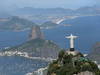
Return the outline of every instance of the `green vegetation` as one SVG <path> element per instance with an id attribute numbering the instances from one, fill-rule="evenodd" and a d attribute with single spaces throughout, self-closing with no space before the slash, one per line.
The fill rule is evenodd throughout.
<path id="1" fill-rule="evenodd" d="M 29 21 L 25 19 L 20 18 L 16 16 L 12 16 L 14 17 L 8 18 L 8 20 L 3 22 L 0 26 L 0 29 L 3 30 L 22 30 L 27 28 L 31 28 L 32 26 L 37 25 L 31 21 Z"/>
<path id="2" fill-rule="evenodd" d="M 15 51 L 26 52 L 33 56 L 37 56 L 46 57 L 53 57 L 53 58 L 57 57 L 57 55 L 60 50 L 60 48 L 54 43 L 52 41 L 40 39 L 33 39 L 35 40 L 26 41 L 28 42 L 24 43 L 23 44 L 9 49 L 3 50 L 4 51 Z"/>
<path id="3" fill-rule="evenodd" d="M 100 75 L 100 70 L 99 70 L 97 65 L 95 63 L 88 59 L 82 56 L 79 57 L 81 58 L 74 59 L 78 56 L 74 56 L 70 54 L 68 54 L 64 51 L 60 51 L 58 57 L 58 59 L 52 62 L 49 66 L 47 75 L 70 75 L 77 74 L 81 72 L 89 71 L 90 72 L 95 73 L 95 75 Z"/>
<path id="4" fill-rule="evenodd" d="M 32 28 L 33 26 L 37 26 L 37 24 L 36 24 L 33 22 L 26 19 L 21 18 L 16 16 L 13 16 L 9 18 L 5 18 L 5 21 L 0 21 L 0 30 L 22 30 Z M 43 28 L 53 28 L 59 25 L 50 21 L 47 22 L 46 22 L 41 25 L 40 26 Z M 38 26 L 39 26 L 39 25 L 38 25 Z"/>

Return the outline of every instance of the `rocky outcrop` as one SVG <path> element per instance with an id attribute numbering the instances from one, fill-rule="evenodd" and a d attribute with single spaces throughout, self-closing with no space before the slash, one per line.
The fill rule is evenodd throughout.
<path id="1" fill-rule="evenodd" d="M 39 26 L 33 26 L 31 32 L 29 36 L 29 40 L 40 39 L 44 39 L 44 36 L 42 32 L 41 31 Z"/>
<path id="2" fill-rule="evenodd" d="M 11 53 L 14 54 L 16 53 L 14 52 L 22 52 L 22 53 L 26 52 L 29 56 L 34 57 L 49 58 L 56 58 L 58 54 L 58 52 L 62 49 L 52 41 L 48 40 L 45 40 L 42 32 L 41 31 L 39 26 L 33 26 L 33 27 L 30 34 L 29 39 L 28 41 L 18 46 L 17 46 L 3 50 L 3 53 L 7 51 L 7 53 L 8 55 L 10 51 L 10 55 Z"/>

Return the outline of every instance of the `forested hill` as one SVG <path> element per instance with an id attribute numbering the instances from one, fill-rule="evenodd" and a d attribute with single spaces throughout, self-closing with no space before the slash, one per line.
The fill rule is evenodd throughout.
<path id="1" fill-rule="evenodd" d="M 54 42 L 47 40 L 37 39 L 33 39 L 35 40 L 31 40 L 18 46 L 14 47 L 4 50 L 5 51 L 13 51 L 26 52 L 30 55 L 32 56 L 39 57 L 49 57 L 56 58 L 58 54 L 58 52 L 62 49 L 58 47 L 60 46 L 57 46 Z"/>
<path id="2" fill-rule="evenodd" d="M 22 30 L 28 28 L 30 28 L 35 25 L 38 25 L 36 24 L 31 21 L 17 17 L 18 16 L 15 16 L 5 19 L 5 21 L 0 21 L 0 30 Z"/>

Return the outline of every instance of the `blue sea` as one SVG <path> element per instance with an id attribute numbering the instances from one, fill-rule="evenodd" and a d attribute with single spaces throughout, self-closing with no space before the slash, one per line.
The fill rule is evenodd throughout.
<path id="1" fill-rule="evenodd" d="M 77 40 L 76 38 L 75 41 L 75 49 L 83 53 L 87 53 L 91 52 L 92 48 L 95 43 L 100 41 L 100 37 L 99 33 L 100 31 L 100 27 L 99 29 L 100 26 L 97 27 L 98 26 L 94 27 L 96 26 L 91 27 L 93 26 L 90 27 L 86 26 L 81 26 L 83 27 L 79 26 L 59 26 L 59 27 L 52 29 L 47 30 L 43 30 L 45 34 L 46 39 L 51 40 L 52 40 L 56 43 L 61 47 L 65 49 L 68 48 L 69 48 L 69 40 L 64 37 L 71 35 L 69 34 L 72 34 L 78 36 Z"/>
<path id="2" fill-rule="evenodd" d="M 99 27 L 93 27 L 95 28 L 91 27 L 87 27 L 87 29 L 84 25 L 84 27 L 80 27 L 80 28 L 77 26 L 61 26 L 51 29 L 45 29 L 41 31 L 43 31 L 45 35 L 45 39 L 50 40 L 52 40 L 62 48 L 69 48 L 69 40 L 65 38 L 65 36 L 69 36 L 72 32 L 73 35 L 79 36 L 78 37 L 75 41 L 75 49 L 80 51 L 84 53 L 89 53 L 91 51 L 92 47 L 96 42 L 100 41 L 100 37 L 99 33 L 100 31 Z M 22 31 L 18 32 L 12 31 L 0 31 L 0 49 L 7 47 L 10 47 L 14 46 L 19 45 L 27 41 L 29 36 L 30 31 Z"/>
<path id="3" fill-rule="evenodd" d="M 30 32 L 26 31 L 22 31 L 18 32 L 12 31 L 0 31 L 0 47 L 1 49 L 6 47 L 10 47 L 14 46 L 19 45 L 27 41 L 28 37 L 28 33 Z"/>
<path id="4" fill-rule="evenodd" d="M 96 26 L 95 28 L 95 26 L 93 27 L 94 26 L 89 27 L 83 26 L 79 27 L 81 26 L 61 26 L 51 29 L 45 29 L 41 30 L 43 31 L 45 35 L 45 39 L 50 40 L 52 40 L 61 47 L 65 49 L 68 48 L 69 48 L 69 40 L 65 38 L 65 36 L 69 36 L 72 32 L 73 35 L 79 36 L 78 37 L 75 41 L 75 49 L 80 51 L 84 53 L 88 53 L 91 52 L 92 48 L 92 47 L 96 42 L 100 41 L 100 37 L 99 32 L 100 32 L 100 28 Z M 43 61 L 36 60 L 32 60 L 21 57 L 0 57 L 0 75 L 24 75 L 29 72 L 33 72 L 33 71 L 38 69 L 39 68 L 47 66 L 47 63 Z M 0 31 L 0 48 L 1 50 L 6 47 L 11 47 L 22 44 L 23 43 L 27 41 L 29 36 L 30 31 L 22 31 L 18 32 L 12 31 Z"/>
<path id="5" fill-rule="evenodd" d="M 38 60 L 33 60 L 22 57 L 14 56 L 2 56 L 4 57 L 0 57 L 0 75 L 26 75 L 28 73 L 33 73 L 31 72 L 35 71 L 40 68 L 46 67 L 48 63 L 44 61 Z"/>

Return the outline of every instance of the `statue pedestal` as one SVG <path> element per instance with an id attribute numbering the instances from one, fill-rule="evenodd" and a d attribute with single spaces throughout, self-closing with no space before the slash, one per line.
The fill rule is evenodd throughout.
<path id="1" fill-rule="evenodd" d="M 70 51 L 74 51 L 75 49 L 74 48 L 70 48 Z"/>

